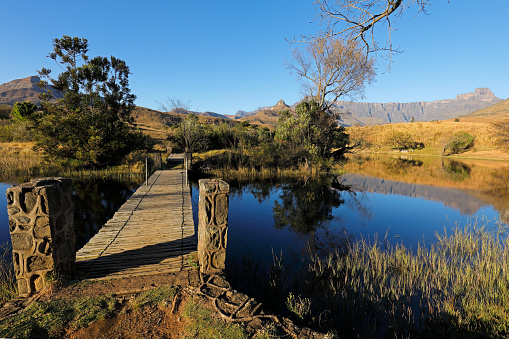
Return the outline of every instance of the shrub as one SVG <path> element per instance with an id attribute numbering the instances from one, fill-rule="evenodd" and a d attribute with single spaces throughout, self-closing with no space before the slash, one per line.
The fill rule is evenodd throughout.
<path id="1" fill-rule="evenodd" d="M 21 102 L 17 102 L 15 103 L 11 112 L 11 115 L 13 119 L 19 122 L 24 122 L 28 116 L 32 115 L 36 111 L 37 107 L 36 105 L 28 101 L 25 101 Z"/>
<path id="2" fill-rule="evenodd" d="M 32 141 L 32 134 L 30 130 L 28 130 L 26 123 L 22 122 L 14 123 L 0 126 L 0 142 L 19 142 Z"/>
<path id="3" fill-rule="evenodd" d="M 12 108 L 10 106 L 4 105 L 0 105 L 0 119 L 1 119 L 5 120 L 10 119 L 10 112 Z"/>
<path id="4" fill-rule="evenodd" d="M 445 140 L 443 148 L 443 153 L 444 155 L 448 150 L 450 154 L 458 154 L 463 152 L 472 147 L 475 139 L 475 137 L 465 132 L 459 132 L 454 134 L 450 137 Z"/>
<path id="5" fill-rule="evenodd" d="M 412 141 L 412 137 L 409 133 L 403 132 L 395 132 L 391 134 L 387 137 L 387 142 L 392 148 L 401 150 L 406 149 L 417 148 L 418 144 L 413 140 Z"/>

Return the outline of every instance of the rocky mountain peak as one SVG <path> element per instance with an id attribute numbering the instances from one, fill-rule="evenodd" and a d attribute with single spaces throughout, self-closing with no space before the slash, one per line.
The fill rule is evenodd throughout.
<path id="1" fill-rule="evenodd" d="M 279 110 L 289 108 L 289 107 L 284 101 L 284 100 L 280 99 L 282 100 L 279 100 L 277 104 L 270 109 L 272 110 Z"/>
<path id="2" fill-rule="evenodd" d="M 474 92 L 474 95 L 481 96 L 486 96 L 493 97 L 495 96 L 492 91 L 488 88 L 476 88 Z"/>

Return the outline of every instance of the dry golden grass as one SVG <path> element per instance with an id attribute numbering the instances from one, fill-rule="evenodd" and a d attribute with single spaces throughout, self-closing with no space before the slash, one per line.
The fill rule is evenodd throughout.
<path id="1" fill-rule="evenodd" d="M 12 142 L 10 143 L 0 143 L 0 177 L 1 181 L 10 182 L 20 182 L 27 181 L 35 177 L 64 176 L 74 178 L 87 178 L 91 177 L 125 179 L 139 178 L 144 170 L 144 152 L 137 152 L 129 154 L 120 165 L 99 170 L 94 170 L 65 168 L 45 161 L 44 152 L 35 148 L 35 143 L 31 142 Z M 150 154 L 150 159 L 154 155 Z"/>
<path id="2" fill-rule="evenodd" d="M 437 122 L 420 122 L 378 125 L 374 126 L 352 127 L 347 127 L 347 133 L 351 135 L 351 140 L 358 140 L 363 139 L 373 146 L 377 148 L 390 146 L 388 142 L 390 136 L 397 132 L 407 133 L 411 135 L 413 140 L 418 143 L 423 143 L 426 148 L 433 148 L 440 149 L 445 139 L 449 136 L 458 132 L 465 132 L 475 136 L 474 146 L 478 148 L 496 148 L 497 136 L 496 138 L 495 130 L 491 124 L 474 122 L 435 121 Z"/>

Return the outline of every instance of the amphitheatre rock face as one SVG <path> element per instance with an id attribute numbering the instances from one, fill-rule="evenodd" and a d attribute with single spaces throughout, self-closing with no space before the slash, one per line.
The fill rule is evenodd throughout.
<path id="1" fill-rule="evenodd" d="M 341 101 L 336 103 L 334 109 L 341 114 L 340 123 L 346 126 L 371 124 L 408 122 L 413 120 L 418 121 L 428 121 L 449 119 L 468 114 L 481 109 L 489 107 L 502 101 L 503 100 L 495 96 L 489 88 L 477 88 L 473 93 L 459 94 L 453 99 L 439 100 L 431 102 L 425 102 L 397 103 L 393 102 L 387 103 L 365 103 Z"/>

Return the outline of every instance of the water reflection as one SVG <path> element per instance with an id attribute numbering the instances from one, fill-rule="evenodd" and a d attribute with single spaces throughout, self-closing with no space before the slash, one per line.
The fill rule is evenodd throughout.
<path id="1" fill-rule="evenodd" d="M 128 200 L 139 185 L 137 182 L 125 182 L 114 180 L 78 180 L 74 179 L 73 184 L 74 194 L 73 192 L 74 208 L 74 224 L 76 236 L 76 250 L 82 248 L 100 229 L 114 214 L 120 208 L 124 202 Z"/>
<path id="2" fill-rule="evenodd" d="M 466 214 L 487 205 L 491 205 L 500 212 L 500 218 L 507 221 L 509 206 L 509 163 L 505 162 L 473 160 L 455 160 L 444 158 L 421 158 L 410 156 L 399 157 L 375 156 L 366 157 L 352 156 L 343 166 L 348 172 L 396 182 L 443 189 L 434 191 L 435 201 L 442 201 L 449 206 L 458 208 Z M 402 191 L 409 192 L 408 187 Z M 453 190 L 458 191 L 451 196 Z"/>
<path id="3" fill-rule="evenodd" d="M 76 236 L 76 248 L 77 250 L 83 247 L 113 215 L 120 207 L 132 194 L 139 183 L 135 181 L 123 181 L 103 179 L 93 179 L 73 179 L 74 225 Z M 5 191 L 12 185 L 9 184 L 0 184 L 0 243 L 10 243 L 10 239 Z"/>
<path id="4" fill-rule="evenodd" d="M 279 199 L 275 201 L 273 209 L 274 227 L 278 229 L 288 228 L 292 231 L 297 233 L 304 234 L 315 232 L 317 228 L 323 228 L 329 220 L 333 220 L 332 209 L 338 207 L 345 202 L 341 196 L 341 192 L 339 189 L 331 190 L 331 178 L 323 178 L 314 180 L 299 180 L 290 183 L 282 184 L 280 188 Z"/>
<path id="5" fill-rule="evenodd" d="M 378 235 L 378 239 L 383 240 L 386 233 L 389 243 L 401 243 L 413 250 L 417 250 L 417 244 L 429 244 L 436 241 L 435 233 L 450 232 L 453 228 L 477 221 L 491 227 L 498 219 L 507 222 L 509 218 L 509 164 L 497 162 L 466 162 L 455 160 L 435 158 L 425 159 L 408 156 L 404 158 L 376 157 L 350 159 L 344 166 L 349 173 L 338 177 L 325 177 L 317 180 L 305 179 L 293 179 L 282 182 L 270 181 L 243 183 L 230 182 L 229 237 L 226 262 L 227 268 L 248 266 L 254 269 L 260 262 L 263 268 L 273 263 L 273 258 L 282 254 L 285 267 L 304 265 L 310 251 L 324 253 L 333 248 L 342 247 L 352 241 L 361 239 L 372 240 Z M 193 208 L 197 211 L 197 187 L 193 187 Z"/>
<path id="6" fill-rule="evenodd" d="M 447 163 L 446 162 L 442 162 L 442 167 L 447 177 L 454 181 L 462 181 L 470 177 L 471 167 L 465 164 L 458 161 L 451 161 Z"/>

